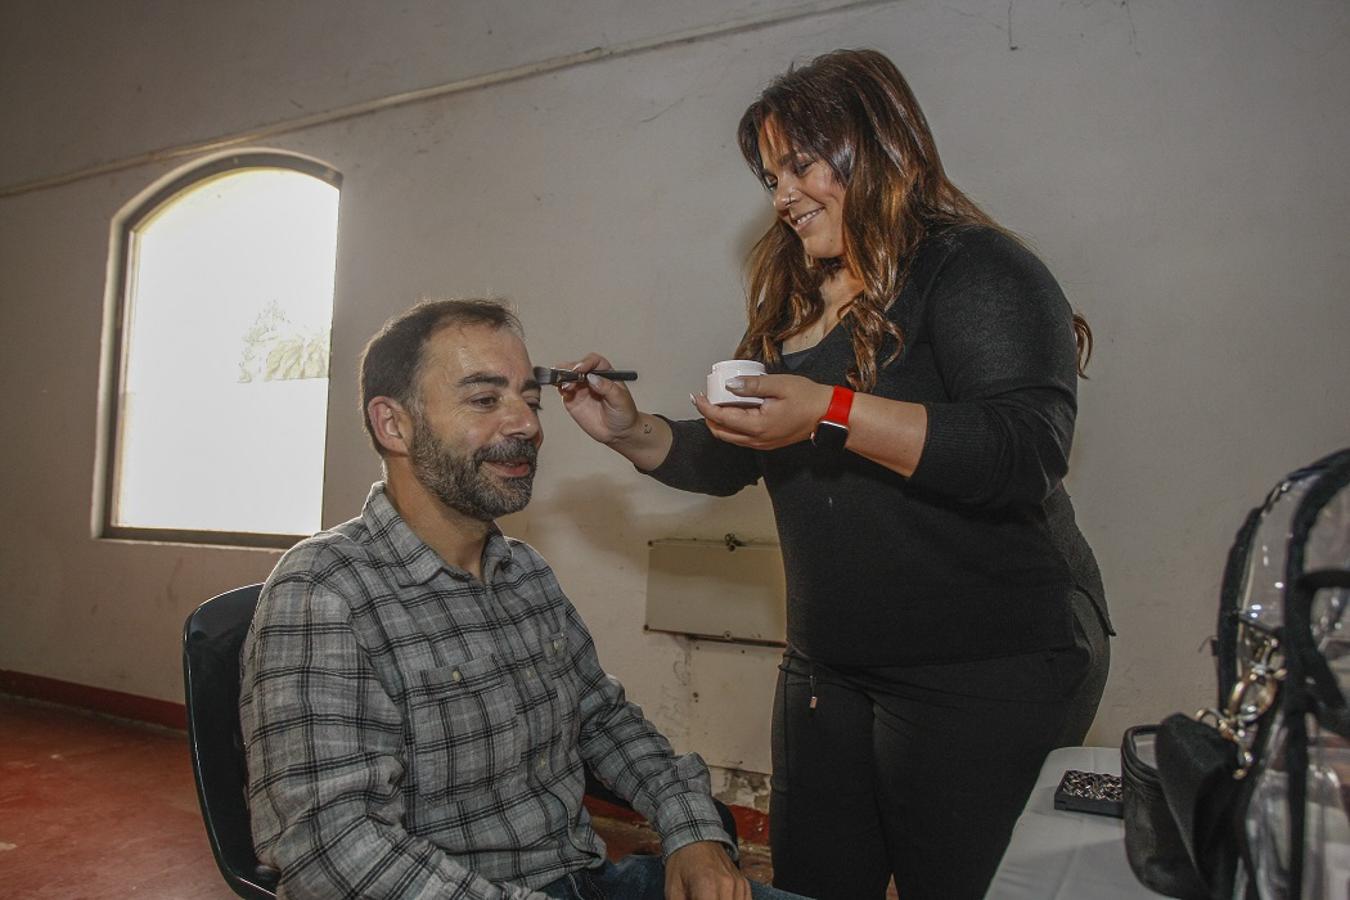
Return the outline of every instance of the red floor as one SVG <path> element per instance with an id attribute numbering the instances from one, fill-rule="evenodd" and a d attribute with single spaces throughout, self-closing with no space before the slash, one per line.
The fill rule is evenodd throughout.
<path id="1" fill-rule="evenodd" d="M 0 697 L 0 887 L 0 897 L 60 900 L 97 900 L 128 897 L 173 900 L 233 897 L 216 870 L 201 822 L 184 734 Z M 615 855 L 656 846 L 655 836 L 644 828 L 609 819 L 596 818 L 597 828 Z M 742 855 L 745 874 L 758 881 L 771 880 L 767 850 L 758 846 L 745 846 Z"/>
<path id="2" fill-rule="evenodd" d="M 199 814 L 184 734 L 140 727 L 63 710 L 0 698 L 0 841 L 0 891 L 5 897 L 74 900 L 131 896 L 172 900 L 232 897 L 215 869 Z"/>

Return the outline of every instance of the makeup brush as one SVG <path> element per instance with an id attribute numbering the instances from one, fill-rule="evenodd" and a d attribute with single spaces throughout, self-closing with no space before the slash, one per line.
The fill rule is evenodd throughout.
<path id="1" fill-rule="evenodd" d="M 541 385 L 559 384 L 578 381 L 584 376 L 574 371 L 538 366 L 533 369 L 534 379 Z M 633 371 L 611 370 L 593 370 L 590 374 L 616 381 L 632 381 L 637 379 L 637 373 Z"/>

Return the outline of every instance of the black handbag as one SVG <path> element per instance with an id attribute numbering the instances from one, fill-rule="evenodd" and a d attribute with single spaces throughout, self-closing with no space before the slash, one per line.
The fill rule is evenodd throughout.
<path id="1" fill-rule="evenodd" d="M 1143 885 L 1160 894 L 1185 900 L 1204 900 L 1210 896 L 1199 876 L 1165 796 L 1156 765 L 1157 726 L 1148 725 L 1129 728 L 1123 735 L 1121 768 L 1126 857 L 1134 874 Z"/>
<path id="2" fill-rule="evenodd" d="M 1185 851 L 1205 891 L 1202 897 L 1231 898 L 1239 851 L 1236 813 L 1245 786 L 1239 775 L 1240 764 L 1237 744 L 1209 725 L 1184 715 L 1174 714 L 1160 724 L 1157 737 L 1157 756 L 1162 790 Z"/>

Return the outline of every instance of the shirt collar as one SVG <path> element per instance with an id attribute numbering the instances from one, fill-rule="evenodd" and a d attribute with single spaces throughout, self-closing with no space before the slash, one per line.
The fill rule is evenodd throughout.
<path id="1" fill-rule="evenodd" d="M 387 497 L 383 480 L 373 483 L 363 509 L 362 519 L 380 550 L 378 555 L 392 566 L 396 580 L 402 586 L 424 584 L 443 570 L 457 579 L 467 580 L 473 577 L 466 570 L 446 563 L 435 551 L 418 537 L 402 518 Z M 490 526 L 482 558 L 484 579 L 489 580 L 497 571 L 513 562 L 512 546 L 494 522 Z"/>

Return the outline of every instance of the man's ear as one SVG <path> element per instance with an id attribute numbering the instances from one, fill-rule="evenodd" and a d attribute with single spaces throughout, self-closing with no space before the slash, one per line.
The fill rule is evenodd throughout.
<path id="1" fill-rule="evenodd" d="M 407 455 L 411 452 L 412 430 L 412 420 L 403 406 L 395 399 L 384 396 L 377 396 L 368 402 L 366 413 L 376 439 L 385 450 L 400 455 Z"/>

